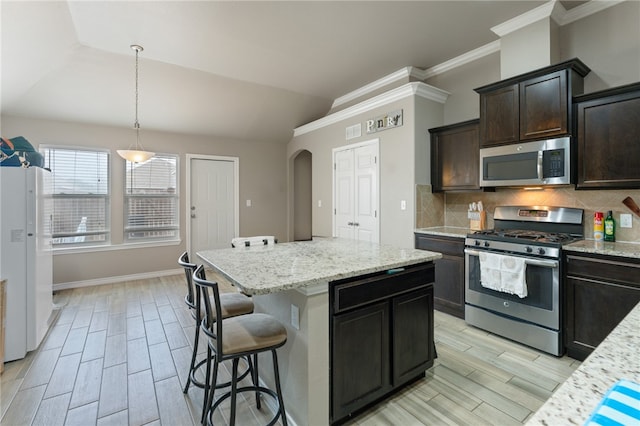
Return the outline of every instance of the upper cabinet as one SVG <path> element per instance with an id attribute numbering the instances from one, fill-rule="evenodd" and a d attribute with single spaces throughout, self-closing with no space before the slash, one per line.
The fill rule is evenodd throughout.
<path id="1" fill-rule="evenodd" d="M 583 77 L 589 73 L 590 69 L 578 59 L 574 59 L 475 89 L 480 95 L 480 113 L 479 136 L 481 148 L 502 145 L 524 141 L 558 137 L 571 134 L 572 97 L 583 92 Z"/>
<path id="2" fill-rule="evenodd" d="M 602 188 L 640 188 L 640 83 L 635 83 L 630 85 L 619 87 L 574 98 L 576 113 L 576 131 L 578 150 L 578 165 L 577 188 L 587 189 Z"/>
<path id="3" fill-rule="evenodd" d="M 467 190 L 480 189 L 479 184 L 479 120 L 477 119 L 456 124 L 430 129 L 431 139 L 431 179 L 433 192 L 456 190 Z"/>

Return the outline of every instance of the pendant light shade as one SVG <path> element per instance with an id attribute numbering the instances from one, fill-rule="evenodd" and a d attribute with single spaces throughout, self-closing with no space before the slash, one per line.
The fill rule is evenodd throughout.
<path id="1" fill-rule="evenodd" d="M 130 148 L 126 150 L 117 150 L 117 153 L 124 159 L 134 163 L 140 163 L 145 162 L 152 158 L 155 154 L 154 152 L 146 151 L 139 140 L 139 135 L 140 127 L 138 119 L 138 100 L 139 96 L 138 83 L 139 61 L 138 57 L 140 52 L 144 50 L 142 46 L 136 45 L 129 46 L 136 52 L 135 73 L 135 117 L 134 128 L 136 132 L 136 138 L 135 149 Z"/>

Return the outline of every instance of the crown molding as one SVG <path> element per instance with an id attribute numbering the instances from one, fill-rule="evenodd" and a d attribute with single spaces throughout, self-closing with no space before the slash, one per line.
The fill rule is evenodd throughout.
<path id="1" fill-rule="evenodd" d="M 401 69 L 351 92 L 347 93 L 347 94 L 335 99 L 331 107 L 333 109 L 339 106 L 352 101 L 368 94 L 376 90 L 403 79 L 408 78 L 412 75 L 414 67 L 409 66 Z"/>
<path id="2" fill-rule="evenodd" d="M 359 98 L 363 97 L 374 91 L 405 78 L 414 79 L 422 81 L 464 65 L 486 56 L 500 51 L 501 44 L 499 39 L 485 45 L 427 69 L 422 69 L 410 66 L 401 69 L 334 100 L 331 110 Z M 567 11 L 557 0 L 550 1 L 532 10 L 491 28 L 494 33 L 501 37 L 547 17 L 551 17 L 558 25 L 562 26 L 579 20 L 621 3 L 627 0 L 591 0 L 586 3 Z M 297 129 L 306 127 L 302 126 Z"/>
<path id="3" fill-rule="evenodd" d="M 561 7 L 564 9 L 556 0 L 551 1 L 502 23 L 495 26 L 491 27 L 491 31 L 501 37 L 502 37 L 527 26 L 542 19 L 552 16 L 553 12 L 556 7 Z"/>
<path id="4" fill-rule="evenodd" d="M 436 75 L 441 74 L 474 61 L 481 58 L 500 51 L 501 43 L 500 39 L 492 42 L 456 57 L 440 64 L 434 66 L 422 71 L 420 80 L 425 80 Z"/>
<path id="5" fill-rule="evenodd" d="M 410 96 L 417 96 L 444 104 L 449 95 L 448 92 L 422 82 L 410 82 L 399 87 L 388 91 L 379 95 L 357 104 L 294 129 L 294 137 L 302 135 L 336 123 L 374 109 Z"/>
<path id="6" fill-rule="evenodd" d="M 566 12 L 560 21 L 555 21 L 560 25 L 566 25 L 579 20 L 606 9 L 624 2 L 626 0 L 592 0 L 588 2 L 567 11 Z"/>

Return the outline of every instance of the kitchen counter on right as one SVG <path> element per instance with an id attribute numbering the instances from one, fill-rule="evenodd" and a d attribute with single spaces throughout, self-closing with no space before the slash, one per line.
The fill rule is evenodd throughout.
<path id="1" fill-rule="evenodd" d="M 563 251 L 569 251 L 614 256 L 633 258 L 640 258 L 640 243 L 618 242 L 607 242 L 591 240 L 582 240 L 567 245 L 563 245 Z"/>
<path id="2" fill-rule="evenodd" d="M 526 424 L 529 425 L 582 425 L 592 414 L 609 389 L 619 380 L 624 379 L 640 384 L 640 358 L 639 354 L 640 344 L 640 302 L 630 312 L 594 351 L 554 393 Z"/>

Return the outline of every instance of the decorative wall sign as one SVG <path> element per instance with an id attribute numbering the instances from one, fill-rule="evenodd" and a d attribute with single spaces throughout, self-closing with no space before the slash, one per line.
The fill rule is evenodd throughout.
<path id="1" fill-rule="evenodd" d="M 385 130 L 392 128 L 399 127 L 403 125 L 403 110 L 395 110 L 397 111 L 390 112 L 382 116 L 367 120 L 366 125 L 367 129 L 367 133 L 373 133 Z"/>

